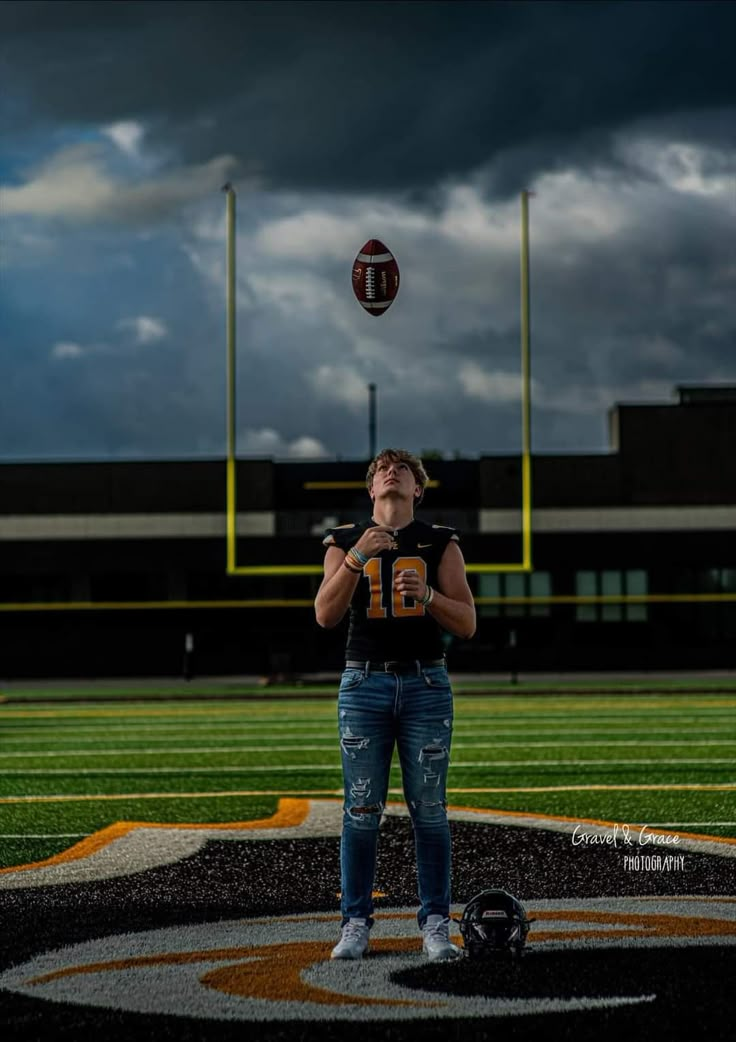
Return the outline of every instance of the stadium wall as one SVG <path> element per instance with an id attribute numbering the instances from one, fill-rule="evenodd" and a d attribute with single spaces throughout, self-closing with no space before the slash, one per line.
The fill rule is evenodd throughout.
<path id="1" fill-rule="evenodd" d="M 313 566 L 313 575 L 227 576 L 225 569 L 225 463 L 221 460 L 7 463 L 0 465 L 0 677 L 207 674 L 293 674 L 339 669 L 345 628 L 327 632 L 315 625 L 311 604 L 320 580 L 322 529 L 366 515 L 365 461 L 309 462 L 238 461 L 238 556 L 239 563 Z M 450 642 L 447 653 L 455 671 L 736 668 L 736 464 L 732 450 L 736 428 L 736 395 L 681 387 L 677 404 L 617 406 L 610 414 L 611 452 L 598 454 L 536 455 L 533 460 L 533 570 L 530 574 L 472 571 L 476 564 L 520 561 L 520 459 L 508 455 L 427 462 L 433 484 L 418 515 L 459 528 L 479 613 L 478 632 L 472 642 Z"/>

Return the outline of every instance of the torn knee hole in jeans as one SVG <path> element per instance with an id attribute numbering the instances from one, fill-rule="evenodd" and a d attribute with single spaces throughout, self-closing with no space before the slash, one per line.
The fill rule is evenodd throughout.
<path id="1" fill-rule="evenodd" d="M 380 815 L 383 811 L 383 807 L 380 803 L 371 805 L 353 807 L 348 809 L 348 814 L 352 817 L 361 817 L 371 815 Z"/>
<path id="2" fill-rule="evenodd" d="M 351 732 L 350 727 L 346 727 L 341 738 L 341 747 L 344 753 L 354 760 L 356 752 L 366 749 L 370 742 L 369 738 L 355 735 Z"/>
<path id="3" fill-rule="evenodd" d="M 350 795 L 353 800 L 367 802 L 371 794 L 371 778 L 359 778 L 351 784 Z"/>
<path id="4" fill-rule="evenodd" d="M 353 818 L 358 818 L 376 815 L 380 817 L 384 808 L 382 803 L 368 803 L 371 793 L 371 781 L 369 777 L 368 779 L 359 779 L 352 784 L 350 792 L 351 799 L 356 801 L 358 805 L 346 808 L 349 815 Z"/>
<path id="5" fill-rule="evenodd" d="M 419 755 L 418 761 L 424 768 L 424 784 L 429 785 L 440 785 L 441 775 L 435 768 L 439 761 L 449 760 L 449 752 L 446 746 L 438 743 L 428 745 L 422 748 Z"/>
<path id="6" fill-rule="evenodd" d="M 411 806 L 414 810 L 422 808 L 441 808 L 446 811 L 447 804 L 446 800 L 437 800 L 433 801 L 429 800 L 420 800 L 412 801 Z"/>

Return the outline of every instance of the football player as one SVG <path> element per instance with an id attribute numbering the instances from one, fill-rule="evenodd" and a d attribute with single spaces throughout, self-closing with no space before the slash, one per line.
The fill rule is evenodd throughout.
<path id="1" fill-rule="evenodd" d="M 372 900 L 378 832 L 387 797 L 391 757 L 396 744 L 401 766 L 404 792 L 414 831 L 420 906 L 417 916 L 425 953 L 432 962 L 458 957 L 460 951 L 449 939 L 451 849 L 446 809 L 446 785 L 453 721 L 452 694 L 443 652 L 443 630 L 466 640 L 475 634 L 475 607 L 456 530 L 415 519 L 413 510 L 421 502 L 428 479 L 421 460 L 405 450 L 385 449 L 371 463 L 365 480 L 374 507 L 371 519 L 329 530 L 325 537 L 324 576 L 314 604 L 319 625 L 335 627 L 349 611 L 346 661 L 338 695 L 338 716 L 344 786 L 344 806 L 341 844 L 342 936 L 331 957 L 356 960 L 366 953 L 374 909 Z"/>

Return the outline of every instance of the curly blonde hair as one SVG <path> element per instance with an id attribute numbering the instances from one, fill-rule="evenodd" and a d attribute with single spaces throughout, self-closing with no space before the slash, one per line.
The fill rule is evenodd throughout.
<path id="1" fill-rule="evenodd" d="M 421 503 L 429 478 L 421 459 L 407 450 L 403 449 L 386 448 L 380 451 L 370 463 L 366 476 L 366 487 L 370 491 L 372 487 L 373 481 L 378 466 L 382 461 L 395 462 L 402 462 L 407 464 L 413 473 L 416 483 L 421 487 L 421 493 L 415 501 L 416 505 Z"/>

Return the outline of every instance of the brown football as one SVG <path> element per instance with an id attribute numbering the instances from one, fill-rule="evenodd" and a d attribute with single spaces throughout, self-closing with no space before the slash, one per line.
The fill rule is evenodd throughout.
<path id="1" fill-rule="evenodd" d="M 399 269 L 395 257 L 380 240 L 372 239 L 365 243 L 357 255 L 353 264 L 352 279 L 354 293 L 361 306 L 370 314 L 376 316 L 383 314 L 395 299 L 399 288 Z"/>

